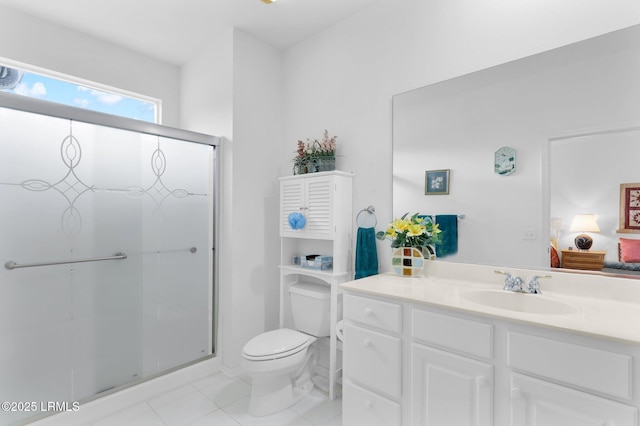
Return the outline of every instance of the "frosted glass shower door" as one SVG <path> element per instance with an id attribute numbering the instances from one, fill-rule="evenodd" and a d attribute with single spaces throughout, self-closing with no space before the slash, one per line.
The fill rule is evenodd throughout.
<path id="1" fill-rule="evenodd" d="M 78 400 L 129 382 L 142 376 L 142 350 L 141 343 L 143 339 L 142 286 L 143 267 L 140 258 L 143 242 L 143 200 L 137 194 L 130 196 L 130 189 L 143 186 L 143 152 L 146 136 L 138 133 L 72 121 L 69 131 L 70 142 L 59 149 L 68 164 L 74 157 L 73 176 L 79 181 L 74 188 L 89 188 L 77 195 L 73 205 L 73 211 L 66 214 L 61 224 L 71 243 L 74 253 L 83 258 L 97 258 L 124 253 L 128 258 L 121 260 L 77 263 L 69 266 L 73 301 L 72 316 L 73 332 L 72 353 L 73 381 L 73 396 Z"/>
<path id="2" fill-rule="evenodd" d="M 69 122 L 0 108 L 0 401 L 72 401 L 72 393 L 73 292 L 68 265 L 54 265 L 47 267 L 9 270 L 4 267 L 6 261 L 25 262 L 61 260 L 74 255 L 69 240 L 62 227 L 63 214 L 70 208 L 63 191 L 52 188 L 48 182 L 55 183 L 65 176 L 67 168 L 60 160 L 60 137 L 55 144 L 51 139 L 51 134 L 66 135 L 69 130 Z M 8 424 L 37 413 L 2 411 L 0 415 L 0 424 Z"/>
<path id="3" fill-rule="evenodd" d="M 210 354 L 212 346 L 211 312 L 212 290 L 212 247 L 213 225 L 211 164 L 213 154 L 212 147 L 187 143 L 166 138 L 159 138 L 156 143 L 145 145 L 145 156 L 152 159 L 153 175 L 145 174 L 144 187 L 152 188 L 144 198 L 143 224 L 144 240 L 142 264 L 145 272 L 143 279 L 144 318 L 143 373 L 145 377 Z"/>
<path id="4" fill-rule="evenodd" d="M 213 148 L 209 146 L 153 135 L 0 108 L 0 262 L 14 262 L 0 269 L 0 399 L 4 401 L 78 401 L 211 354 L 212 346 Z M 0 426 L 30 414 L 0 413 Z"/>

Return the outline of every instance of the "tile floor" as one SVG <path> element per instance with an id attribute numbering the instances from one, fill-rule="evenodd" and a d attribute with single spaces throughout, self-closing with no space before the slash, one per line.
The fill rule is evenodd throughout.
<path id="1" fill-rule="evenodd" d="M 93 426 L 166 426 L 181 425 L 202 426 L 206 425 L 225 426 L 269 425 L 276 426 L 341 426 L 341 417 L 342 405 L 340 399 L 330 400 L 324 392 L 314 389 L 307 397 L 291 407 L 275 414 L 263 417 L 253 417 L 248 412 L 250 384 L 242 379 L 230 379 L 221 372 L 195 381 L 146 400 L 114 413 L 102 417 L 86 424 Z"/>

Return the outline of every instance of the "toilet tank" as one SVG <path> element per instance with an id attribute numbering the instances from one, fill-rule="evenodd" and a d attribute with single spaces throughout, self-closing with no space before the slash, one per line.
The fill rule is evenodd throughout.
<path id="1" fill-rule="evenodd" d="M 305 283 L 300 282 L 290 286 L 289 291 L 294 322 L 296 329 L 305 333 L 318 337 L 330 336 L 330 295 L 331 287 L 328 285 Z M 341 314 L 341 307 L 339 303 L 338 308 L 338 313 Z"/>

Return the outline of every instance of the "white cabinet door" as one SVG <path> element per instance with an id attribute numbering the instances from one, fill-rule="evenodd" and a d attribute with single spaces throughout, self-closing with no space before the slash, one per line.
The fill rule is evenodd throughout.
<path id="1" fill-rule="evenodd" d="M 281 219 L 280 236 L 285 237 L 331 239 L 334 234 L 334 181 L 333 176 L 321 176 L 319 177 L 303 177 L 281 181 L 280 200 Z M 306 219 L 306 226 L 299 230 L 294 230 L 289 226 L 288 216 L 295 211 L 304 215 Z"/>
<path id="2" fill-rule="evenodd" d="M 354 384 L 347 380 L 343 384 L 343 401 L 348 401 L 348 403 L 343 405 L 342 424 L 346 426 L 399 426 L 402 424 L 401 419 L 401 404 L 364 389 Z"/>
<path id="3" fill-rule="evenodd" d="M 332 236 L 334 232 L 333 221 L 333 211 L 334 205 L 333 188 L 334 186 L 332 177 L 314 177 L 305 179 L 307 218 L 307 222 L 306 231 L 308 235 L 312 235 L 317 238 Z"/>
<path id="4" fill-rule="evenodd" d="M 437 426 L 441 425 L 472 426 L 488 426 L 492 424 L 493 408 L 493 367 L 489 364 L 477 361 L 471 359 L 418 344 L 412 344 L 412 362 L 411 425 Z"/>
<path id="5" fill-rule="evenodd" d="M 288 220 L 289 213 L 300 212 L 306 216 L 304 209 L 305 205 L 305 198 L 304 179 L 298 179 L 296 180 L 285 180 L 280 182 L 280 203 L 281 219 L 280 232 L 281 236 L 296 236 L 303 230 L 293 230 L 290 226 Z"/>
<path id="6" fill-rule="evenodd" d="M 519 374 L 512 374 L 511 401 L 511 426 L 632 426 L 636 426 L 637 409 L 620 403 Z"/>
<path id="7" fill-rule="evenodd" d="M 401 338 L 356 326 L 347 321 L 344 332 L 344 366 L 345 376 L 360 384 L 370 388 L 382 394 L 395 398 L 401 398 L 401 365 L 402 359 Z"/>

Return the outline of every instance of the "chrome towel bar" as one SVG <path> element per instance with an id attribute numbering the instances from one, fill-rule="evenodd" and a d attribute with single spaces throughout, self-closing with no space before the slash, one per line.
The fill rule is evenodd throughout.
<path id="1" fill-rule="evenodd" d="M 47 262 L 33 263 L 23 264 L 19 264 L 14 261 L 9 261 L 4 264 L 5 268 L 11 270 L 21 268 L 56 265 L 76 263 L 91 262 L 103 261 L 110 260 L 116 260 L 127 259 L 127 254 L 119 252 L 112 256 L 81 259 L 62 261 Z"/>

